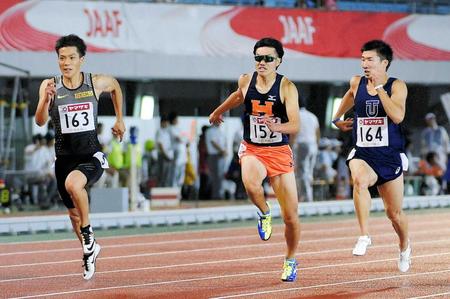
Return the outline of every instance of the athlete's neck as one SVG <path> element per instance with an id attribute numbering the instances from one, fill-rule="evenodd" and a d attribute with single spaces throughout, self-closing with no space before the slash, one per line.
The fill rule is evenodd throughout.
<path id="1" fill-rule="evenodd" d="M 271 85 L 274 81 L 276 77 L 276 73 L 275 72 L 265 76 L 259 75 L 259 81 L 260 85 L 264 86 Z"/>
<path id="2" fill-rule="evenodd" d="M 65 86 L 69 88 L 74 89 L 80 86 L 83 79 L 83 76 L 81 72 L 80 72 L 76 74 L 75 74 L 71 77 L 64 77 L 63 75 L 63 82 Z"/>

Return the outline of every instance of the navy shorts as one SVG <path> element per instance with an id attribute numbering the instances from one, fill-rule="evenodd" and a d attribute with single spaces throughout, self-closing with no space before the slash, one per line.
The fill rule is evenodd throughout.
<path id="1" fill-rule="evenodd" d="M 67 177 L 72 171 L 77 170 L 81 172 L 86 176 L 87 180 L 87 187 L 92 186 L 102 175 L 104 170 L 101 163 L 98 159 L 91 155 L 87 156 L 60 156 L 56 158 L 55 165 L 55 174 L 57 182 L 58 191 L 63 202 L 65 206 L 69 209 L 75 208 L 74 204 L 72 200 L 65 187 L 65 182 Z"/>
<path id="2" fill-rule="evenodd" d="M 395 179 L 401 175 L 403 171 L 407 171 L 408 167 L 408 160 L 405 154 L 394 150 L 386 151 L 386 150 L 382 153 L 378 153 L 378 155 L 376 151 L 361 150 L 358 148 L 353 148 L 350 152 L 347 158 L 347 166 L 351 159 L 360 159 L 366 162 L 374 171 L 377 174 L 378 178 L 374 186 L 378 186 Z"/>

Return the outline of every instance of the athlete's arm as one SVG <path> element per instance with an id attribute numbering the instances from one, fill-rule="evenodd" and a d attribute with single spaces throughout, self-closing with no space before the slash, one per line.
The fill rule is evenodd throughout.
<path id="1" fill-rule="evenodd" d="M 298 92 L 296 86 L 290 81 L 284 78 L 283 77 L 282 84 L 282 96 L 284 99 L 284 103 L 286 107 L 288 122 L 284 123 L 275 123 L 272 119 L 268 118 L 265 119 L 265 123 L 272 132 L 278 132 L 286 134 L 295 134 L 298 132 L 300 123 L 299 111 L 298 100 Z"/>
<path id="2" fill-rule="evenodd" d="M 391 98 L 383 88 L 379 88 L 376 90 L 379 97 L 382 103 L 384 109 L 389 118 L 396 124 L 398 124 L 402 122 L 404 118 L 405 114 L 405 110 L 407 94 L 407 89 L 406 85 L 403 81 L 399 80 L 395 80 L 392 85 L 392 89 Z"/>
<path id="3" fill-rule="evenodd" d="M 343 97 L 341 102 L 334 116 L 333 115 L 333 120 L 339 119 L 354 106 L 354 100 L 357 88 L 359 84 L 360 78 L 359 76 L 353 76 L 350 81 L 350 86 L 348 90 Z M 352 117 L 347 119 L 334 122 L 335 126 L 339 128 L 340 130 L 344 131 L 348 131 L 352 129 L 353 121 Z"/>
<path id="4" fill-rule="evenodd" d="M 53 79 L 46 79 L 41 82 L 39 93 L 39 99 L 38 104 L 35 115 L 35 121 L 37 125 L 41 126 L 45 125 L 48 119 L 49 115 L 49 104 L 53 101 L 56 94 L 56 89 L 55 84 Z"/>
<path id="5" fill-rule="evenodd" d="M 125 126 L 123 120 L 122 110 L 123 98 L 122 92 L 119 84 L 117 80 L 111 76 L 103 75 L 93 75 L 93 83 L 96 94 L 99 95 L 103 92 L 107 92 L 111 94 L 111 98 L 113 103 L 116 117 L 115 123 L 112 129 L 112 134 L 122 141 L 125 130 Z"/>
<path id="6" fill-rule="evenodd" d="M 230 94 L 227 99 L 212 112 L 209 117 L 209 121 L 211 124 L 220 125 L 223 121 L 222 114 L 227 111 L 241 105 L 244 101 L 243 89 L 245 89 L 248 85 L 250 80 L 250 76 L 248 74 L 244 74 L 240 76 L 238 82 L 238 86 L 237 90 Z"/>

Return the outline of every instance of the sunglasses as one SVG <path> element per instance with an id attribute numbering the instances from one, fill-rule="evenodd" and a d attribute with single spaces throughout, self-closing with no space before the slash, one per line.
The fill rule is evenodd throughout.
<path id="1" fill-rule="evenodd" d="M 257 55 L 255 56 L 254 57 L 254 58 L 256 62 L 260 62 L 264 60 L 267 64 L 268 63 L 272 62 L 277 58 L 269 55 Z"/>

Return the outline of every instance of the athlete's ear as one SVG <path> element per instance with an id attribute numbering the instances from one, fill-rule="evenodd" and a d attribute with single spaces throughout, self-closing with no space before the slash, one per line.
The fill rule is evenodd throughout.
<path id="1" fill-rule="evenodd" d="M 80 59 L 81 64 L 85 63 L 84 62 L 85 56 L 82 56 Z"/>

